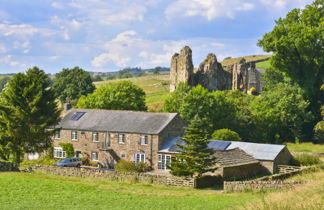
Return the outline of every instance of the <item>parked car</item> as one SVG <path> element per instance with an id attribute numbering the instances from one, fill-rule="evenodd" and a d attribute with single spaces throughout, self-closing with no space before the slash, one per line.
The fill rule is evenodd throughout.
<path id="1" fill-rule="evenodd" d="M 54 164 L 54 166 L 65 167 L 80 167 L 82 163 L 80 159 L 78 158 L 65 158 Z"/>

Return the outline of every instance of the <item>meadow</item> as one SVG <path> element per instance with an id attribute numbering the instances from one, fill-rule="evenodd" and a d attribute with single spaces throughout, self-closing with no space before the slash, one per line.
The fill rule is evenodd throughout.
<path id="1" fill-rule="evenodd" d="M 308 142 L 306 143 L 302 143 L 298 144 L 292 143 L 288 143 L 286 144 L 289 150 L 289 151 L 294 152 L 324 152 L 324 144 L 315 144 Z"/>

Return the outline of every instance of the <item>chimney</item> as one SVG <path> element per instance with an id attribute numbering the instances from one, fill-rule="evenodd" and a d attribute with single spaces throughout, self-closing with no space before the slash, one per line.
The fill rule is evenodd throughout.
<path id="1" fill-rule="evenodd" d="M 66 103 L 64 103 L 64 113 L 65 113 L 71 109 L 72 107 L 72 105 L 68 102 Z"/>

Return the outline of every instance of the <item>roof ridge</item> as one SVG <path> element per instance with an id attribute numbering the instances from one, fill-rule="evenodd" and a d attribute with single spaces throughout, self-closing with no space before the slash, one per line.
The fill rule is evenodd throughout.
<path id="1" fill-rule="evenodd" d="M 155 114 L 177 114 L 179 113 L 173 112 L 151 112 L 145 111 L 129 110 L 118 110 L 108 109 L 110 110 L 104 109 L 97 109 L 81 108 L 73 108 L 68 111 L 79 110 L 86 110 L 97 111 L 101 111 L 118 112 L 129 112 L 138 113 Z"/>

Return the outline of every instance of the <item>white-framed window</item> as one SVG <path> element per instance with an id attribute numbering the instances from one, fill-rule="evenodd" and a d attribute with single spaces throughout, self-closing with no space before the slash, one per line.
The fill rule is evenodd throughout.
<path id="1" fill-rule="evenodd" d="M 64 150 L 60 147 L 54 147 L 53 156 L 55 158 L 65 158 L 66 156 L 66 154 Z"/>
<path id="2" fill-rule="evenodd" d="M 99 133 L 97 132 L 93 132 L 92 134 L 92 138 L 93 142 L 99 142 Z"/>
<path id="3" fill-rule="evenodd" d="M 134 156 L 134 162 L 138 163 L 139 162 L 145 162 L 146 158 L 145 160 L 145 154 L 143 153 L 135 153 Z"/>
<path id="4" fill-rule="evenodd" d="M 118 143 L 121 144 L 125 144 L 125 134 L 118 134 Z"/>
<path id="5" fill-rule="evenodd" d="M 121 159 L 125 159 L 126 157 L 126 153 L 125 152 L 121 152 L 121 156 L 120 154 L 121 158 Z"/>
<path id="6" fill-rule="evenodd" d="M 56 130 L 54 134 L 54 138 L 56 139 L 60 139 L 61 138 L 60 131 L 61 130 Z"/>
<path id="7" fill-rule="evenodd" d="M 77 131 L 71 131 L 71 139 L 74 141 L 78 140 L 78 135 Z"/>
<path id="8" fill-rule="evenodd" d="M 171 160 L 171 155 L 159 154 L 158 155 L 158 169 L 162 170 L 166 170 L 170 169 L 168 167 L 169 164 L 170 166 Z"/>
<path id="9" fill-rule="evenodd" d="M 148 136 L 146 135 L 141 135 L 140 137 L 140 141 L 141 145 L 147 145 L 148 143 Z"/>
<path id="10" fill-rule="evenodd" d="M 94 161 L 98 161 L 99 159 L 99 157 L 98 152 L 91 152 L 91 160 Z"/>

